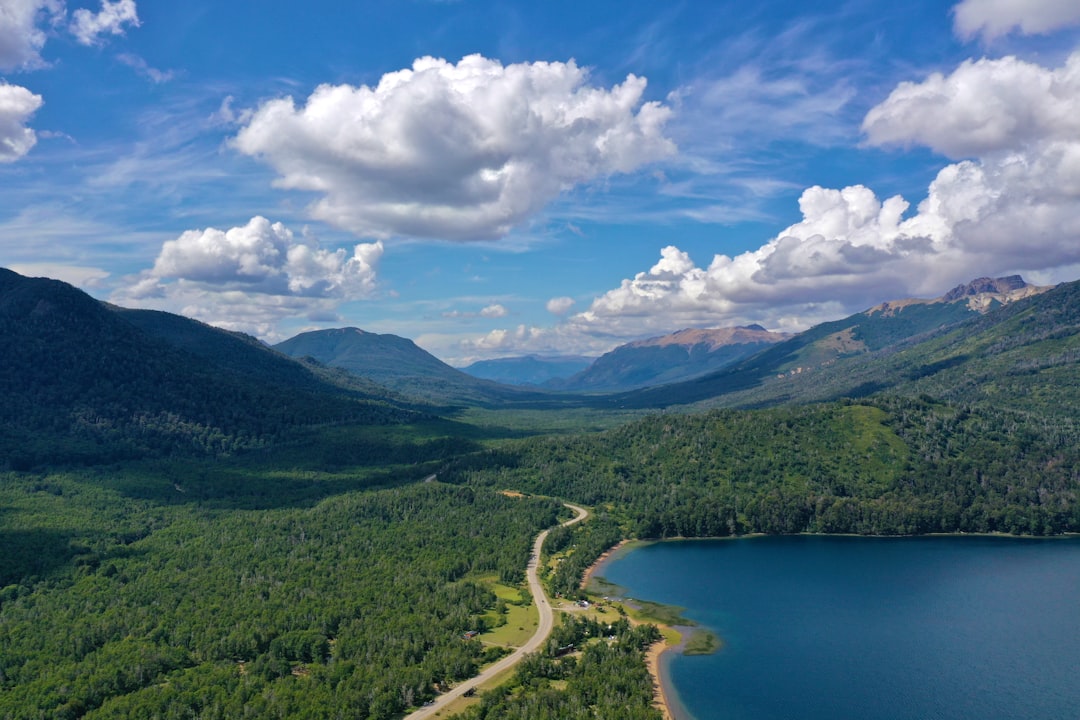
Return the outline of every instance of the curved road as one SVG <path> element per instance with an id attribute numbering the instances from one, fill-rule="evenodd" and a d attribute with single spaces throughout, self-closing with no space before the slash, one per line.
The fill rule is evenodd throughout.
<path id="1" fill-rule="evenodd" d="M 527 577 L 529 588 L 539 611 L 539 625 L 535 633 L 524 645 L 485 669 L 477 675 L 461 683 L 436 698 L 432 705 L 423 707 L 406 716 L 403 720 L 420 720 L 433 717 L 470 689 L 475 688 L 502 672 L 516 665 L 526 654 L 534 652 L 544 643 L 553 628 L 554 616 L 551 605 L 540 583 L 538 575 L 538 563 L 543 543 L 551 529 L 547 529 L 540 533 L 536 538 L 527 568 Z M 588 511 L 581 507 L 565 502 L 563 504 L 575 512 L 577 516 L 561 524 L 567 526 L 583 521 L 588 515 Z"/>

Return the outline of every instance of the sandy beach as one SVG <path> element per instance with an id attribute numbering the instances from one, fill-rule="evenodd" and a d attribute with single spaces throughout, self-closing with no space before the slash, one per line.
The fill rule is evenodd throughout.
<path id="1" fill-rule="evenodd" d="M 670 649 L 665 640 L 661 640 L 651 645 L 646 655 L 646 660 L 649 671 L 653 677 L 656 689 L 656 700 L 655 705 L 661 712 L 665 720 L 674 720 L 666 688 L 661 676 L 660 659 L 664 652 Z"/>

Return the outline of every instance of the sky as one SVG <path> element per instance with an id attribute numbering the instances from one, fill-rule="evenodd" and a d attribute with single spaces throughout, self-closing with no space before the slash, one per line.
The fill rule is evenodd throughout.
<path id="1" fill-rule="evenodd" d="M 519 355 L 598 355 L 621 343 L 687 328 L 760 324 L 774 331 L 796 331 L 894 299 L 937 296 L 973 278 L 1018 273 L 1037 285 L 1080 279 L 1080 3 L 1070 0 L 731 2 L 400 0 L 395 2 L 242 0 L 0 0 L 0 265 L 26 275 L 59 278 L 115 305 L 167 310 L 276 343 L 303 331 L 348 326 L 404 336 L 451 364 Z"/>

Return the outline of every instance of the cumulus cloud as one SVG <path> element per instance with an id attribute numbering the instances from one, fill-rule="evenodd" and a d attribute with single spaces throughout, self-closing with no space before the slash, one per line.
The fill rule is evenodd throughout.
<path id="1" fill-rule="evenodd" d="M 123 35 L 125 26 L 139 27 L 140 23 L 137 12 L 135 0 L 117 0 L 113 2 L 102 0 L 101 11 L 94 13 L 82 7 L 74 11 L 69 29 L 79 43 L 89 46 L 99 43 L 102 35 Z"/>
<path id="2" fill-rule="evenodd" d="M 1046 34 L 1068 26 L 1080 24 L 1080 6 L 1073 0 L 964 0 L 953 8 L 955 34 L 965 40 L 980 36 L 987 42 L 1018 29 L 1023 35 Z"/>
<path id="3" fill-rule="evenodd" d="M 948 76 L 936 72 L 923 81 L 901 83 L 886 100 L 869 111 L 863 123 L 863 129 L 870 143 L 876 145 L 923 145 L 952 158 L 980 156 L 997 152 L 1022 150 L 1036 143 L 1075 142 L 1080 136 L 1080 53 L 1074 53 L 1061 68 L 1050 69 L 1012 57 L 990 60 L 966 61 Z"/>
<path id="4" fill-rule="evenodd" d="M 554 333 L 550 330 L 521 324 L 514 329 L 498 329 L 476 338 L 467 339 L 461 343 L 461 349 L 468 353 L 474 353 L 481 356 L 486 356 L 519 352 L 527 348 L 550 348 L 548 340 L 554 338 Z"/>
<path id="5" fill-rule="evenodd" d="M 64 7 L 61 0 L 5 0 L 0 7 L 0 70 L 29 69 L 43 65 L 40 53 L 47 39 L 46 32 L 39 26 L 43 22 L 52 23 L 59 22 L 64 17 Z"/>
<path id="6" fill-rule="evenodd" d="M 548 312 L 558 316 L 564 315 L 574 306 L 575 302 L 573 298 L 565 296 L 550 298 L 545 305 Z"/>
<path id="7" fill-rule="evenodd" d="M 632 75 L 609 90 L 588 85 L 588 72 L 571 61 L 504 64 L 473 54 L 456 64 L 430 57 L 416 59 L 411 68 L 385 74 L 376 86 L 321 85 L 299 109 L 291 97 L 268 101 L 259 107 L 234 139 L 238 151 L 264 160 L 279 173 L 278 187 L 316 192 L 322 197 L 309 208 L 313 216 L 366 237 L 404 236 L 468 241 L 500 238 L 532 216 L 567 188 L 617 173 L 626 173 L 675 153 L 674 144 L 663 135 L 670 109 L 656 102 L 643 102 L 646 80 Z"/>
<path id="8" fill-rule="evenodd" d="M 220 325 L 263 335 L 273 335 L 275 322 L 286 317 L 329 317 L 340 302 L 370 297 L 377 289 L 377 266 L 384 248 L 380 242 L 355 245 L 351 255 L 343 249 L 329 250 L 310 238 L 299 238 L 286 226 L 256 215 L 244 226 L 223 229 L 190 230 L 163 244 L 153 267 L 117 295 L 116 300 L 176 311 Z"/>
<path id="9" fill-rule="evenodd" d="M 42 98 L 25 88 L 0 82 L 0 163 L 14 162 L 25 155 L 36 143 L 36 134 L 26 124 L 30 118 L 42 104 Z"/>
<path id="10" fill-rule="evenodd" d="M 492 304 L 485 307 L 479 313 L 482 318 L 501 318 L 507 316 L 509 313 L 506 307 L 497 303 L 496 304 Z"/>
<path id="11" fill-rule="evenodd" d="M 674 244 L 662 249 L 657 263 L 595 299 L 587 310 L 571 316 L 549 332 L 499 331 L 472 342 L 468 349 L 535 351 L 556 337 L 563 348 L 581 351 L 686 327 L 712 327 L 757 322 L 774 329 L 797 330 L 864 309 L 889 298 L 932 297 L 974 277 L 1018 272 L 1042 283 L 1076 278 L 1062 275 L 1080 267 L 1080 127 L 1080 56 L 1077 52 L 1060 69 L 1048 69 L 1012 58 L 964 63 L 950 76 L 933 75 L 921 83 L 905 83 L 867 114 L 864 125 L 870 145 L 924 145 L 952 157 L 972 157 L 942 167 L 916 208 L 900 195 L 881 199 L 869 188 L 858 184 L 840 189 L 807 188 L 798 200 L 802 218 L 757 248 L 732 257 L 719 253 L 702 266 Z"/>

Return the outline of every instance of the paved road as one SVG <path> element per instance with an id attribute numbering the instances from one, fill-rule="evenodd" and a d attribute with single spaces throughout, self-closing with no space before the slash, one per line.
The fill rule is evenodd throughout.
<path id="1" fill-rule="evenodd" d="M 527 568 L 527 577 L 529 588 L 539 611 L 539 626 L 529 641 L 509 655 L 483 670 L 480 674 L 461 683 L 450 690 L 437 697 L 433 704 L 422 708 L 406 716 L 404 720 L 420 720 L 433 717 L 471 688 L 475 688 L 516 664 L 527 654 L 537 651 L 546 640 L 553 628 L 554 616 L 550 601 L 540 583 L 538 575 L 538 563 L 543 543 L 550 530 L 544 530 L 536 538 Z M 583 521 L 588 515 L 588 511 L 581 507 L 567 503 L 563 504 L 575 512 L 577 516 L 561 524 L 567 526 Z"/>

